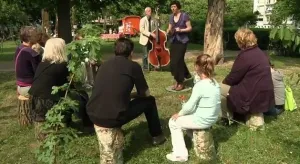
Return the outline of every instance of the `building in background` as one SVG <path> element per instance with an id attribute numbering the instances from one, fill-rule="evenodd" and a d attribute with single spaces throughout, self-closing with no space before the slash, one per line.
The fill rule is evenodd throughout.
<path id="1" fill-rule="evenodd" d="M 254 12 L 258 11 L 260 13 L 258 17 L 258 19 L 256 25 L 257 28 L 269 28 L 271 27 L 270 20 L 270 15 L 271 17 L 273 7 L 277 0 L 253 0 L 253 12 Z M 287 23 L 288 25 L 292 25 L 293 23 L 292 19 L 290 18 L 288 18 Z"/>

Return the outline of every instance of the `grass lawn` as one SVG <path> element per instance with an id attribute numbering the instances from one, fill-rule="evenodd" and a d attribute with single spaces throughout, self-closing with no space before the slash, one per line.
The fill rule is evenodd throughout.
<path id="1" fill-rule="evenodd" d="M 14 41 L 8 41 L 3 43 L 3 50 L 0 43 L 0 61 L 13 61 L 14 54 L 16 49 L 17 45 Z M 103 46 L 101 48 L 101 52 L 105 55 L 109 55 L 113 54 L 113 46 L 114 42 L 113 41 L 109 41 L 107 42 L 103 42 Z M 139 38 L 133 38 L 132 40 L 134 41 L 135 45 L 135 54 L 139 54 L 143 53 L 143 48 L 139 43 Z M 199 50 L 203 48 L 204 47 L 200 44 L 189 44 L 188 46 L 188 50 Z"/>
<path id="2" fill-rule="evenodd" d="M 229 127 L 218 125 L 213 126 L 213 134 L 218 156 L 218 163 L 236 164 L 245 163 L 266 163 L 270 164 L 277 163 L 295 164 L 300 163 L 300 111 L 296 110 L 293 112 L 285 112 L 277 118 L 269 117 L 265 117 L 266 127 L 264 131 L 253 132 L 243 125 L 233 125 Z M 169 72 L 151 72 L 145 74 L 152 93 L 156 98 L 160 116 L 165 133 L 169 140 L 163 145 L 156 147 L 151 146 L 144 115 L 124 127 L 126 138 L 126 143 L 124 153 L 125 163 L 134 164 L 165 164 L 169 163 L 164 156 L 171 151 L 170 133 L 167 125 L 169 119 L 172 114 L 180 110 L 179 94 L 167 92 L 164 88 L 174 82 Z M 15 78 L 13 73 L 5 72 L 7 73 L 0 73 L 0 107 L 0 164 L 7 164 L 17 163 L 32 164 L 38 163 L 34 155 L 36 144 L 34 137 L 34 130 L 32 127 L 28 128 L 19 128 L 17 120 L 17 108 Z M 60 163 L 67 164 L 80 164 L 84 163 L 88 164 L 99 163 L 99 150 L 96 135 L 81 136 L 65 146 L 64 154 L 59 157 Z M 281 57 L 272 57 L 277 67 L 281 69 L 287 74 L 294 72 L 299 72 L 300 68 L 298 64 L 300 60 Z M 227 62 L 229 63 L 216 67 L 216 79 L 220 81 L 230 70 L 232 62 Z M 199 163 L 196 159 L 190 142 L 187 142 L 190 154 L 191 155 L 187 163 Z M 299 88 L 293 88 L 294 96 L 299 105 L 300 93 Z M 188 64 L 191 71 L 193 62 L 189 58 Z M 189 97 L 190 91 L 184 94 Z"/>
<path id="3" fill-rule="evenodd" d="M 14 56 L 15 51 L 17 46 L 17 43 L 13 41 L 5 41 L 7 42 L 2 43 L 4 44 L 0 43 L 0 61 L 12 61 Z"/>

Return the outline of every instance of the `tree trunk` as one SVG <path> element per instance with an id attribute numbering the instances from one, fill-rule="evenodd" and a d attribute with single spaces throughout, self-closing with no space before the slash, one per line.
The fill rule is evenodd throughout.
<path id="1" fill-rule="evenodd" d="M 42 23 L 43 31 L 47 33 L 48 34 L 50 26 L 49 19 L 49 13 L 47 9 L 42 9 Z"/>
<path id="2" fill-rule="evenodd" d="M 209 55 L 213 57 L 215 60 L 217 65 L 218 64 L 222 64 L 224 61 L 223 40 L 223 30 L 224 18 L 225 4 L 225 0 L 208 0 L 208 10 L 206 23 L 205 27 L 204 44 L 204 53 Z"/>
<path id="3" fill-rule="evenodd" d="M 65 40 L 66 44 L 70 43 L 72 40 L 71 28 L 70 11 L 71 6 L 70 5 L 70 0 L 57 0 L 57 4 L 58 4 L 57 8 L 58 22 L 58 37 L 59 37 Z"/>

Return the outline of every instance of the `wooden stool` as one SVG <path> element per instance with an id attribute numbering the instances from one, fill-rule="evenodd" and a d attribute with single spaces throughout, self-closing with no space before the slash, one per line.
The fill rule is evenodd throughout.
<path id="1" fill-rule="evenodd" d="M 98 138 L 100 153 L 100 164 L 122 164 L 124 163 L 123 158 L 123 150 L 125 141 L 123 133 L 121 129 L 119 128 L 107 128 L 99 127 L 95 125 L 95 130 Z"/>
<path id="2" fill-rule="evenodd" d="M 32 122 L 30 116 L 31 105 L 29 100 L 30 99 L 24 96 L 20 95 L 18 97 L 18 114 L 19 122 L 21 126 L 27 126 L 32 124 Z"/>
<path id="3" fill-rule="evenodd" d="M 251 130 L 256 131 L 257 129 L 264 130 L 264 117 L 263 113 L 258 113 L 256 114 L 251 114 L 247 115 L 246 122 L 246 124 Z"/>
<path id="4" fill-rule="evenodd" d="M 193 130 L 193 144 L 196 155 L 198 157 L 202 160 L 208 161 L 215 160 L 216 158 L 216 151 L 215 149 L 213 137 L 210 131 L 210 129 L 205 129 L 201 130 Z"/>

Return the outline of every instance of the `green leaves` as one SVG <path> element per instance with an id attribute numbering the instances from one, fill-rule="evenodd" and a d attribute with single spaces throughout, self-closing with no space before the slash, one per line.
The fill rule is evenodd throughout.
<path id="1" fill-rule="evenodd" d="M 281 0 L 276 2 L 273 8 L 271 18 L 270 16 L 271 22 L 272 24 L 276 26 L 282 25 L 283 22 L 286 22 L 289 17 L 291 17 L 296 21 L 300 21 L 300 1 L 296 0 Z"/>
<path id="2" fill-rule="evenodd" d="M 47 134 L 47 138 L 43 142 L 40 147 L 38 153 L 38 160 L 47 163 L 57 163 L 56 159 L 59 154 L 60 150 L 63 146 L 65 144 L 77 137 L 77 131 L 66 126 L 66 122 L 68 118 L 71 113 L 78 112 L 78 102 L 71 98 L 74 93 L 76 93 L 76 86 L 84 80 L 82 78 L 85 71 L 84 67 L 85 59 L 100 61 L 102 60 L 102 55 L 100 51 L 102 43 L 102 41 L 99 36 L 101 30 L 93 25 L 87 25 L 81 30 L 81 34 L 84 35 L 84 39 L 73 41 L 67 45 L 67 51 L 71 58 L 68 63 L 68 68 L 71 75 L 69 78 L 69 82 L 61 86 L 53 86 L 51 94 L 56 94 L 61 91 L 65 91 L 67 95 L 63 98 L 48 111 L 46 115 L 46 122 L 42 126 L 42 132 Z"/>
<path id="3" fill-rule="evenodd" d="M 269 36 L 272 41 L 279 44 L 285 49 L 289 51 L 296 52 L 298 49 L 300 53 L 300 35 L 298 30 L 282 26 L 283 27 L 277 28 L 272 29 Z"/>

